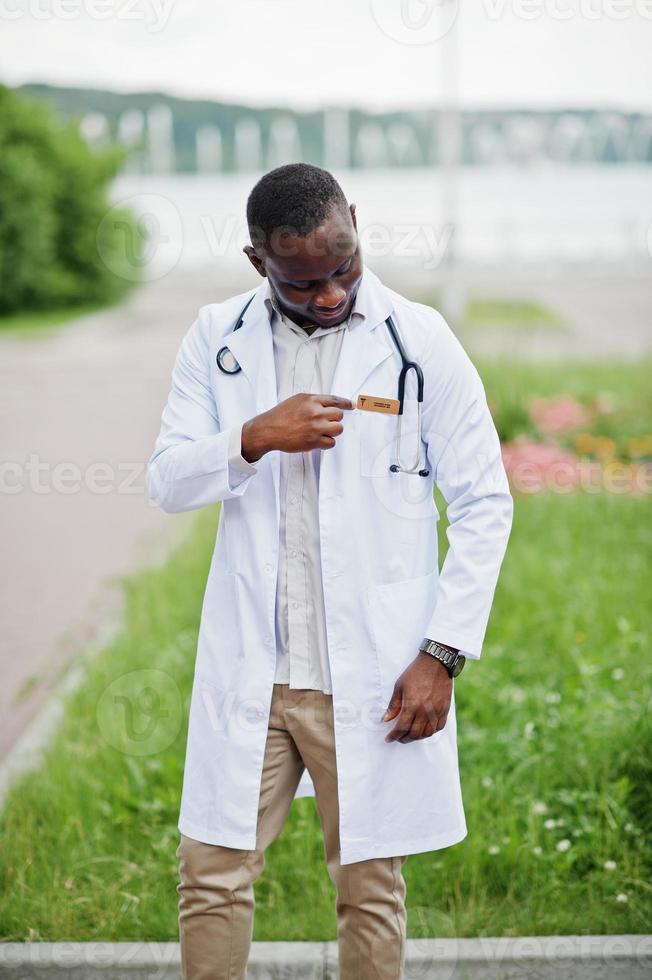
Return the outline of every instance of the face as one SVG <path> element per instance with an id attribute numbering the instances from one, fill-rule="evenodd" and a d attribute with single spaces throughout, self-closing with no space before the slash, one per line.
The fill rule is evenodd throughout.
<path id="1" fill-rule="evenodd" d="M 291 319 L 301 326 L 312 324 L 327 327 L 342 323 L 349 315 L 363 272 L 363 265 L 355 214 L 355 204 L 346 213 L 334 208 L 321 226 L 305 237 L 301 237 L 279 231 L 265 249 L 247 246 L 243 249 L 259 273 L 268 278 L 281 306 Z"/>

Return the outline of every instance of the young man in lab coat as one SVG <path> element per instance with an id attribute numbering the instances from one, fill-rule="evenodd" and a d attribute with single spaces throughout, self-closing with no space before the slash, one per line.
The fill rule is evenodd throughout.
<path id="1" fill-rule="evenodd" d="M 271 170 L 253 188 L 246 208 L 252 243 L 244 251 L 263 281 L 253 290 L 199 310 L 178 351 L 159 435 L 146 472 L 150 498 L 171 513 L 223 502 L 202 612 L 191 704 L 179 828 L 181 953 L 184 980 L 244 978 L 253 930 L 254 882 L 263 869 L 265 848 L 281 833 L 293 798 L 313 794 L 323 830 L 326 863 L 336 894 L 341 980 L 401 980 L 405 964 L 406 888 L 401 869 L 408 855 L 449 846 L 467 835 L 458 771 L 453 680 L 467 659 L 479 659 L 493 595 L 512 521 L 512 502 L 480 376 L 439 313 L 390 290 L 363 264 L 355 211 L 330 173 L 303 163 Z M 406 376 L 400 447 L 396 406 L 401 359 L 390 327 L 424 373 L 421 412 L 414 369 Z M 448 554 L 439 573 L 433 482 L 443 491 L 450 523 Z"/>

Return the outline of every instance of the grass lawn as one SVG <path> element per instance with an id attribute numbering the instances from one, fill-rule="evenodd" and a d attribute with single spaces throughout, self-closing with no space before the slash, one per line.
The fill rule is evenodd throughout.
<path id="1" fill-rule="evenodd" d="M 408 857 L 406 868 L 410 937 L 620 933 L 648 932 L 651 918 L 652 745 L 650 569 L 652 565 L 652 498 L 580 493 L 518 497 L 512 534 L 481 662 L 468 664 L 456 685 L 461 766 L 469 837 L 456 847 Z M 177 940 L 177 817 L 198 620 L 214 535 L 217 507 L 199 513 L 193 534 L 167 563 L 126 580 L 127 616 L 124 631 L 93 662 L 86 683 L 71 698 L 64 724 L 38 771 L 25 775 L 12 791 L 0 824 L 0 936 L 5 940 Z M 296 800 L 282 835 L 268 848 L 266 868 L 257 885 L 256 940 L 322 940 L 336 938 L 334 893 L 327 875 L 314 799 Z M 607 388 L 623 401 L 618 410 L 634 420 L 640 408 L 645 375 L 640 368 L 508 368 L 496 365 L 481 368 L 491 397 L 568 391 L 576 395 Z M 129 695 L 135 711 L 130 731 L 156 724 L 142 750 L 119 751 L 124 717 L 108 709 L 118 695 Z"/>
<path id="2" fill-rule="evenodd" d="M 138 284 L 121 280 L 117 282 L 114 296 L 107 301 L 54 308 L 31 310 L 0 316 L 0 337 L 16 335 L 28 339 L 41 339 L 62 326 L 71 324 L 82 317 L 117 305 L 125 301 Z"/>
<path id="3" fill-rule="evenodd" d="M 548 330 L 565 333 L 569 330 L 568 324 L 556 313 L 539 302 L 526 298 L 506 298 L 477 295 L 469 296 L 461 319 L 460 328 L 463 332 L 476 329 L 481 330 L 496 328 L 503 330 L 524 332 L 538 330 Z M 415 295 L 415 300 L 433 306 L 436 310 L 441 310 L 441 298 L 439 294 L 428 293 Z"/>

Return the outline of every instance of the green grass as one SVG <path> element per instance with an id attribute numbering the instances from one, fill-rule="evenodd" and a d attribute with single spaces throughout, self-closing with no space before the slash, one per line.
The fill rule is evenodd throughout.
<path id="1" fill-rule="evenodd" d="M 468 328 L 500 327 L 520 330 L 545 329 L 566 330 L 567 326 L 561 318 L 551 310 L 536 302 L 524 299 L 508 299 L 481 297 L 471 297 L 467 304 L 462 326 Z"/>
<path id="2" fill-rule="evenodd" d="M 584 404 L 590 404 L 596 395 L 606 396 L 611 406 L 610 411 L 600 413 L 597 424 L 600 434 L 621 441 L 629 437 L 652 434 L 652 387 L 649 382 L 652 372 L 652 359 L 648 358 L 635 363 L 620 364 L 567 362 L 560 364 L 541 364 L 488 360 L 476 363 L 483 380 L 501 438 L 512 438 L 512 428 L 527 428 L 525 421 L 528 400 L 532 397 L 550 397 L 561 392 L 569 394 Z"/>
<path id="3" fill-rule="evenodd" d="M 80 318 L 117 305 L 125 300 L 137 284 L 121 280 L 116 282 L 115 292 L 112 298 L 105 302 L 88 303 L 49 309 L 24 311 L 19 313 L 0 316 L 0 335 L 17 335 L 30 339 L 39 339 L 51 333 L 59 327 L 70 325 Z"/>
<path id="4" fill-rule="evenodd" d="M 652 914 L 652 800 L 651 608 L 652 497 L 582 494 L 518 497 L 512 536 L 500 579 L 482 659 L 469 665 L 456 683 L 461 768 L 469 837 L 455 848 L 409 856 L 406 867 L 410 937 L 619 933 L 647 932 Z M 0 821 L 0 938 L 7 940 L 177 940 L 177 819 L 199 614 L 214 538 L 216 507 L 199 514 L 191 536 L 166 563 L 125 580 L 126 614 L 124 630 L 91 664 L 85 684 L 70 698 L 66 717 L 41 766 L 14 786 Z M 257 883 L 256 939 L 319 940 L 336 938 L 334 894 L 325 869 L 319 824 L 313 798 L 294 801 L 285 829 L 267 851 L 265 871 Z M 650 424 L 649 366 L 529 367 L 488 364 L 480 368 L 491 400 L 568 391 L 579 398 L 605 389 L 615 394 L 619 427 Z M 135 709 L 133 718 L 124 715 L 124 695 Z"/>
<path id="5" fill-rule="evenodd" d="M 0 333 L 17 331 L 24 332 L 36 332 L 41 333 L 64 323 L 71 322 L 83 316 L 97 311 L 102 308 L 101 304 L 90 305 L 24 312 L 0 317 Z"/>
<path id="6" fill-rule="evenodd" d="M 494 328 L 513 330 L 524 332 L 542 329 L 564 332 L 568 330 L 568 324 L 555 312 L 542 304 L 526 298 L 489 297 L 480 295 L 471 296 L 467 300 L 459 329 L 465 331 L 477 329 Z M 416 301 L 430 305 L 437 309 L 441 309 L 441 297 L 435 293 L 414 296 Z"/>
<path id="7" fill-rule="evenodd" d="M 652 830 L 649 793 L 652 738 L 649 592 L 652 543 L 649 497 L 553 496 L 520 499 L 482 661 L 468 665 L 457 686 L 461 767 L 470 835 L 463 843 L 447 850 L 411 856 L 406 863 L 411 936 L 642 932 L 648 929 L 652 907 L 650 859 L 643 832 Z M 85 686 L 72 697 L 63 728 L 41 767 L 15 786 L 2 819 L 0 935 L 9 940 L 174 940 L 177 935 L 176 825 L 198 617 L 214 530 L 215 510 L 200 514 L 194 534 L 169 562 L 126 581 L 127 628 L 93 663 Z M 313 799 L 296 800 L 281 837 L 268 848 L 266 870 L 257 885 L 256 939 L 316 940 L 336 937 L 333 892 L 324 867 L 322 843 Z M 107 695 L 118 689 L 138 698 L 138 670 L 159 672 L 147 675 L 169 712 L 145 755 L 123 754 L 106 718 Z M 136 728 L 145 728 L 152 707 L 142 707 Z M 563 820 L 565 825 L 546 831 L 545 819 Z M 555 844 L 569 838 L 571 850 L 561 853 Z M 534 803 L 546 804 L 546 814 L 534 813 Z M 615 901 L 620 892 L 629 896 L 626 905 Z M 605 861 L 616 861 L 615 871 L 604 870 Z"/>

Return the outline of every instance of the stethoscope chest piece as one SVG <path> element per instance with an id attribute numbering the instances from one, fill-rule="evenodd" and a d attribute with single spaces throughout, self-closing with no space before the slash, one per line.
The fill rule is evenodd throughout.
<path id="1" fill-rule="evenodd" d="M 240 365 L 228 346 L 224 345 L 218 351 L 216 355 L 216 362 L 219 369 L 224 373 L 228 375 L 234 375 L 242 370 Z M 245 313 L 252 302 L 256 294 L 254 293 L 248 300 L 237 321 L 233 329 L 233 333 L 242 327 Z"/>
<path id="2" fill-rule="evenodd" d="M 227 374 L 234 374 L 240 371 L 241 367 L 233 354 L 228 347 L 224 346 L 217 352 L 216 359 L 217 365 L 220 370 Z"/>

